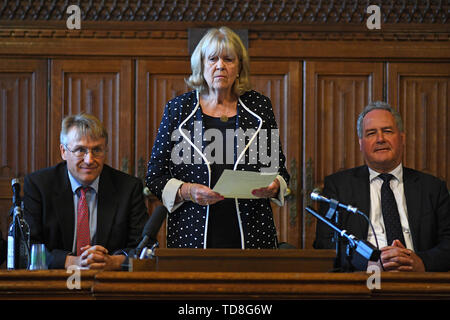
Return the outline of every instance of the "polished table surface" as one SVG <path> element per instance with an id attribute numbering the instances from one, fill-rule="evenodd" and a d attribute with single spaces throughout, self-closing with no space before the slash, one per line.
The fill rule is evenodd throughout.
<path id="1" fill-rule="evenodd" d="M 375 282 L 371 281 L 373 274 L 361 272 L 353 273 L 342 273 L 250 272 L 185 272 L 143 271 L 134 272 L 120 271 L 101 271 L 81 270 L 78 288 L 73 286 L 75 273 L 69 273 L 64 270 L 14 271 L 1 270 L 0 275 L 0 299 L 157 299 L 166 300 L 175 299 L 179 300 L 200 299 L 342 299 L 450 299 L 450 273 L 381 273 L 379 287 L 374 286 Z"/>

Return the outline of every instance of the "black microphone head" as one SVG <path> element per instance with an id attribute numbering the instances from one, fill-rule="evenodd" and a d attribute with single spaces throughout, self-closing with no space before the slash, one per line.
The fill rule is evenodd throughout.
<path id="1" fill-rule="evenodd" d="M 12 202 L 13 200 L 13 205 L 16 207 L 21 205 L 20 188 L 20 180 L 17 178 L 15 178 L 11 180 L 12 189 L 13 193 L 13 197 Z"/>
<path id="2" fill-rule="evenodd" d="M 20 180 L 17 178 L 13 178 L 11 181 L 11 185 L 14 186 L 16 184 L 18 184 L 20 187 Z"/>
<path id="3" fill-rule="evenodd" d="M 315 187 L 312 192 L 315 193 L 321 194 L 322 193 L 322 189 L 319 187 Z"/>
<path id="4" fill-rule="evenodd" d="M 155 240 L 158 233 L 168 213 L 168 210 L 163 206 L 157 206 L 146 223 L 143 230 L 142 235 L 142 237 L 147 236 L 151 239 Z"/>

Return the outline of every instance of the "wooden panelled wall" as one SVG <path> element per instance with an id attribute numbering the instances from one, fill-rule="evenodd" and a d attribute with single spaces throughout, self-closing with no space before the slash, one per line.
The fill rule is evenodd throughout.
<path id="1" fill-rule="evenodd" d="M 242 22 L 227 23 L 231 28 L 248 30 L 253 88 L 270 97 L 280 129 L 281 139 L 291 177 L 291 193 L 286 206 L 273 210 L 280 241 L 287 242 L 299 248 L 311 248 L 314 237 L 315 219 L 304 212 L 304 206 L 312 204 L 309 195 L 314 187 L 321 186 L 325 175 L 363 163 L 356 135 L 356 117 L 369 101 L 384 100 L 397 107 L 404 119 L 407 141 L 404 165 L 433 174 L 450 183 L 450 29 L 447 20 L 436 24 L 412 23 L 382 25 L 382 30 L 368 31 L 364 24 L 326 23 L 309 24 Z M 209 27 L 227 24 L 216 22 L 108 22 L 94 21 L 83 22 L 81 30 L 66 30 L 64 21 L 0 21 L 0 227 L 5 237 L 9 219 L 8 214 L 11 204 L 11 179 L 59 162 L 59 134 L 61 121 L 64 116 L 82 111 L 93 113 L 103 121 L 109 132 L 108 164 L 143 179 L 165 103 L 170 99 L 188 90 L 184 80 L 190 73 L 188 46 L 188 29 L 192 27 Z M 154 197 L 148 197 L 149 213 L 158 203 Z M 165 228 L 159 234 L 161 246 L 165 246 Z"/>

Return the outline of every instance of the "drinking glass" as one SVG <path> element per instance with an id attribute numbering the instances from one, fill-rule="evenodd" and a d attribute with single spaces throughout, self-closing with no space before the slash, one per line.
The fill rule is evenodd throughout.
<path id="1" fill-rule="evenodd" d="M 48 269 L 47 263 L 46 260 L 46 249 L 44 244 L 33 244 L 31 250 L 31 259 L 30 270 L 44 270 Z"/>

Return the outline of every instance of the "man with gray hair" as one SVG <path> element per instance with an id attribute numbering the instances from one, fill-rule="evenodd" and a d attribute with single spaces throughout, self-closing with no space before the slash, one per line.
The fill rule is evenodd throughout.
<path id="1" fill-rule="evenodd" d="M 449 195 L 445 182 L 435 177 L 403 166 L 402 161 L 405 143 L 405 134 L 400 114 L 385 102 L 375 102 L 367 105 L 357 119 L 357 130 L 360 148 L 366 164 L 362 166 L 342 171 L 326 177 L 324 181 L 324 195 L 343 203 L 352 205 L 368 215 L 374 228 L 374 233 L 365 219 L 358 215 L 340 214 L 340 227 L 360 239 L 366 239 L 374 245 L 378 243 L 381 249 L 381 255 L 378 265 L 386 271 L 450 271 L 450 204 Z M 315 248 L 333 248 L 333 231 L 322 222 L 318 222 L 316 232 Z M 367 266 L 367 262 L 357 256 L 351 264 L 344 257 L 336 263 L 346 271 L 353 270 L 364 270 Z M 321 214 L 325 215 L 328 208 L 321 206 Z M 341 252 L 345 252 L 345 247 L 341 247 Z"/>
<path id="2" fill-rule="evenodd" d="M 36 243 L 44 243 L 49 253 L 48 268 L 67 268 L 73 265 L 90 269 L 106 269 L 119 270 L 131 251 L 138 245 L 144 225 L 148 217 L 143 195 L 143 185 L 139 179 L 105 165 L 108 135 L 101 122 L 94 116 L 83 113 L 66 117 L 62 122 L 60 138 L 60 151 L 63 161 L 55 166 L 37 171 L 26 176 L 24 186 L 24 216 L 31 228 L 31 242 Z"/>

